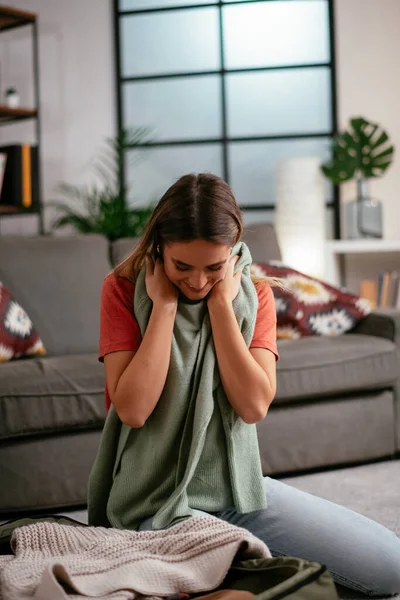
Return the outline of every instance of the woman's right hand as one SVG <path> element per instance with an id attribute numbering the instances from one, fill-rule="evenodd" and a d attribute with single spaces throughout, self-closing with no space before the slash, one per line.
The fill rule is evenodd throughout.
<path id="1" fill-rule="evenodd" d="M 176 308 L 178 303 L 178 290 L 168 277 L 165 272 L 164 266 L 160 259 L 157 259 L 154 264 L 152 257 L 148 255 L 146 257 L 146 276 L 145 280 L 147 292 L 154 305 L 172 306 Z"/>

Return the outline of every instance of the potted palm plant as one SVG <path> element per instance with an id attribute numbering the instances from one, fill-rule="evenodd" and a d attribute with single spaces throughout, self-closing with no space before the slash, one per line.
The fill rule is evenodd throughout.
<path id="1" fill-rule="evenodd" d="M 391 165 L 394 154 L 394 146 L 390 144 L 388 135 L 378 124 L 370 122 L 363 117 L 350 119 L 350 125 L 348 129 L 334 138 L 332 146 L 332 159 L 321 166 L 324 175 L 335 184 L 341 184 L 352 179 L 356 179 L 357 189 L 356 200 L 346 205 L 348 237 L 352 238 L 365 237 L 382 237 L 382 207 L 380 201 L 369 197 L 368 190 L 368 180 L 372 178 L 381 177 Z"/>
<path id="2" fill-rule="evenodd" d="M 104 235 L 110 242 L 126 237 L 137 237 L 142 233 L 152 212 L 153 206 L 128 206 L 126 202 L 127 188 L 123 181 L 123 173 L 126 149 L 138 147 L 142 144 L 149 141 L 149 131 L 145 128 L 136 128 L 125 130 L 116 136 L 106 140 L 104 148 L 94 162 L 94 169 L 97 174 L 99 182 L 90 186 L 85 185 L 79 186 L 67 183 L 61 183 L 58 187 L 58 191 L 64 199 L 52 203 L 62 214 L 57 216 L 52 225 L 54 230 L 69 225 L 82 234 L 95 233 Z"/>

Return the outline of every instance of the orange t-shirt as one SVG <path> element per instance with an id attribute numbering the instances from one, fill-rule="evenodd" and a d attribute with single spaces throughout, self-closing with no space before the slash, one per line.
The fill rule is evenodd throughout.
<path id="1" fill-rule="evenodd" d="M 100 337 L 98 358 L 101 362 L 106 354 L 118 351 L 138 351 L 142 338 L 139 326 L 135 318 L 133 309 L 134 289 L 134 284 L 128 280 L 121 277 L 117 277 L 112 273 L 105 278 L 102 289 L 100 315 Z M 268 283 L 257 285 L 258 305 L 257 316 L 254 333 L 250 348 L 265 348 L 274 353 L 277 359 L 279 358 L 276 341 L 276 311 L 273 293 Z M 110 398 L 106 387 L 105 393 L 106 407 L 108 411 L 110 404 Z"/>

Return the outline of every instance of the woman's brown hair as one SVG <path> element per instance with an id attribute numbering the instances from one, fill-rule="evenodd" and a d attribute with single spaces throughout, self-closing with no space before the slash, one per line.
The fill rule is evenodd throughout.
<path id="1" fill-rule="evenodd" d="M 167 190 L 155 208 L 148 224 L 138 245 L 114 270 L 115 275 L 126 277 L 134 283 L 138 274 L 144 263 L 147 253 L 156 256 L 158 247 L 162 248 L 167 244 L 175 242 L 188 242 L 200 239 L 233 247 L 241 238 L 243 227 L 241 211 L 231 189 L 227 183 L 216 175 L 205 173 L 184 175 Z M 260 278 L 253 278 L 253 281 L 258 282 Z"/>

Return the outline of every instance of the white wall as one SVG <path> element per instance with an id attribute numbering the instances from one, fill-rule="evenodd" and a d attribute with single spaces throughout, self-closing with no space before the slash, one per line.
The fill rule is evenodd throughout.
<path id="1" fill-rule="evenodd" d="M 111 0 L 7 0 L 8 5 L 38 13 L 40 30 L 40 47 L 43 179 L 45 201 L 54 198 L 54 186 L 61 180 L 80 183 L 87 175 L 87 165 L 104 138 L 115 131 L 114 71 Z M 390 238 L 400 238 L 400 70 L 398 62 L 400 55 L 400 0 L 335 0 L 339 126 L 343 129 L 353 115 L 362 115 L 379 123 L 386 128 L 398 151 L 394 164 L 383 178 L 372 182 L 371 193 L 384 202 L 384 236 Z M 31 85 L 27 66 L 30 53 L 29 37 L 22 29 L 0 35 L 1 69 L 1 89 L 16 84 L 28 103 Z M 0 127 L 0 144 L 21 141 L 33 141 L 33 125 L 24 124 Z M 28 217 L 0 219 L 1 233 L 35 233 L 37 220 Z M 342 186 L 342 199 L 351 198 L 356 194 L 352 183 Z"/>
<path id="2" fill-rule="evenodd" d="M 112 0 L 7 0 L 7 5 L 39 14 L 40 84 L 41 88 L 43 196 L 45 203 L 54 198 L 55 186 L 62 180 L 72 183 L 79 183 L 88 178 L 88 165 L 106 137 L 114 134 L 116 121 L 112 19 Z M 32 57 L 29 27 L 0 34 L 1 94 L 7 87 L 16 86 L 21 94 L 21 104 L 33 106 L 32 85 L 29 66 Z M 32 123 L 25 122 L 15 125 L 2 126 L 0 130 L 0 145 L 15 142 L 34 142 L 34 128 Z M 0 233 L 37 234 L 37 217 L 10 218 L 0 219 Z M 44 216 L 48 227 L 53 215 L 51 209 L 47 209 Z"/>
<path id="3" fill-rule="evenodd" d="M 386 130 L 397 149 L 394 162 L 383 177 L 371 181 L 370 188 L 371 195 L 382 200 L 384 213 L 384 238 L 400 239 L 400 48 L 400 0 L 335 0 L 338 102 L 339 128 L 344 130 L 350 117 L 361 116 L 381 124 Z M 342 200 L 356 197 L 354 183 L 349 183 L 342 186 Z"/>

